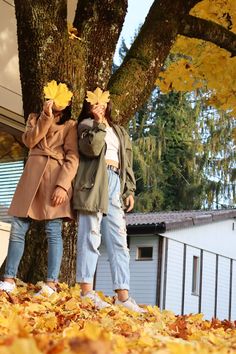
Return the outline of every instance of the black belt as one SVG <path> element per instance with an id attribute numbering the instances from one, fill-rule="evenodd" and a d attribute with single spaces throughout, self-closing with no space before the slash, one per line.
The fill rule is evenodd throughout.
<path id="1" fill-rule="evenodd" d="M 112 165 L 107 165 L 107 169 L 109 170 L 113 170 L 112 171 L 119 175 L 120 173 L 119 169 L 116 167 Z"/>

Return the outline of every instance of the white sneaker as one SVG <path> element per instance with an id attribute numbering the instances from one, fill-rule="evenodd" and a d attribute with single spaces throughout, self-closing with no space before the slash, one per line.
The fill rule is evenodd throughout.
<path id="1" fill-rule="evenodd" d="M 39 292 L 38 290 L 37 294 L 36 292 L 34 296 L 45 296 L 49 297 L 50 296 L 57 291 L 51 288 L 51 287 L 44 283 L 41 288 Z"/>
<path id="2" fill-rule="evenodd" d="M 16 284 L 15 283 L 11 283 L 7 281 L 0 281 L 0 290 L 9 293 L 14 292 L 12 291 L 16 288 Z"/>
<path id="3" fill-rule="evenodd" d="M 94 304 L 97 309 L 101 309 L 112 306 L 110 304 L 102 300 L 98 294 L 94 291 L 89 291 L 87 294 L 83 295 L 81 295 L 81 299 L 83 300 L 86 299 L 90 299 Z"/>
<path id="4" fill-rule="evenodd" d="M 146 313 L 147 311 L 139 306 L 133 298 L 129 297 L 126 301 L 123 302 L 123 301 L 118 300 L 118 298 L 116 298 L 115 303 L 115 305 L 121 305 L 132 311 L 140 313 Z"/>

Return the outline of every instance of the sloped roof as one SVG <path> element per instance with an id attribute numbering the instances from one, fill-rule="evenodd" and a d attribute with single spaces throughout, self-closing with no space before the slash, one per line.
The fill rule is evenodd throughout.
<path id="1" fill-rule="evenodd" d="M 236 217 L 236 209 L 229 209 L 225 210 L 215 210 L 207 211 L 203 210 L 195 211 L 162 212 L 142 213 L 136 213 L 126 214 L 126 220 L 128 229 L 131 233 L 135 231 L 140 233 L 144 232 L 151 233 L 163 233 L 167 231 L 175 229 L 179 229 L 188 227 L 192 227 L 196 225 L 207 224 L 217 221 L 229 219 Z"/>

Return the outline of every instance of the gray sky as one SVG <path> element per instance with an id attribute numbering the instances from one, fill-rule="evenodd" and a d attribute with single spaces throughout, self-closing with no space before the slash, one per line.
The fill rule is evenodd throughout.
<path id="1" fill-rule="evenodd" d="M 143 23 L 148 12 L 154 0 L 128 0 L 128 10 L 123 27 L 117 47 L 117 49 L 115 55 L 114 60 L 116 64 L 119 64 L 119 59 L 118 50 L 120 46 L 122 37 L 124 38 L 127 45 L 128 47 L 130 44 L 130 40 L 133 38 L 135 31 L 139 26 L 139 25 Z"/>

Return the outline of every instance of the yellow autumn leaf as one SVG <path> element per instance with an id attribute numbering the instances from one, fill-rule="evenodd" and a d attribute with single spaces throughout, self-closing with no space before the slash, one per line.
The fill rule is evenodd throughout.
<path id="1" fill-rule="evenodd" d="M 74 310 L 78 309 L 79 305 L 78 306 L 78 301 L 74 298 L 72 298 L 66 302 L 65 305 L 65 310 L 71 311 Z"/>
<path id="2" fill-rule="evenodd" d="M 92 303 L 81 301 L 79 287 L 70 287 L 58 284 L 61 290 L 51 298 L 35 298 L 34 293 L 38 290 L 38 286 L 21 284 L 21 290 L 12 297 L 1 293 L 0 300 L 0 354 L 43 354 L 47 353 L 62 354 L 71 354 L 75 353 L 82 354 L 96 352 L 96 354 L 202 354 L 230 354 L 235 352 L 236 338 L 236 327 L 234 322 L 215 319 L 208 321 L 204 320 L 203 314 L 193 314 L 181 316 L 177 316 L 171 311 L 166 310 L 162 311 L 156 306 L 146 306 L 148 312 L 142 315 L 131 312 L 114 305 L 110 308 L 100 311 L 95 309 Z M 112 298 L 105 298 L 112 302 Z"/>
<path id="3" fill-rule="evenodd" d="M 20 339 L 16 339 L 12 344 L 12 345 L 1 348 L 0 346 L 0 354 L 42 354 L 42 352 L 38 349 L 34 340 L 35 339 L 29 338 L 18 338 Z"/>
<path id="4" fill-rule="evenodd" d="M 87 91 L 87 96 L 86 98 L 87 102 L 91 103 L 91 105 L 100 104 L 104 104 L 108 103 L 110 99 L 109 98 L 110 94 L 109 91 L 102 91 L 98 86 L 93 92 L 91 91 Z"/>
<path id="5" fill-rule="evenodd" d="M 56 84 L 58 83 L 54 80 L 53 80 L 50 82 L 45 86 L 44 85 L 44 90 L 45 98 L 50 99 L 51 99 L 55 102 L 56 106 L 62 107 L 66 107 L 70 101 L 73 95 L 73 94 L 68 88 L 66 84 L 62 83 Z"/>

